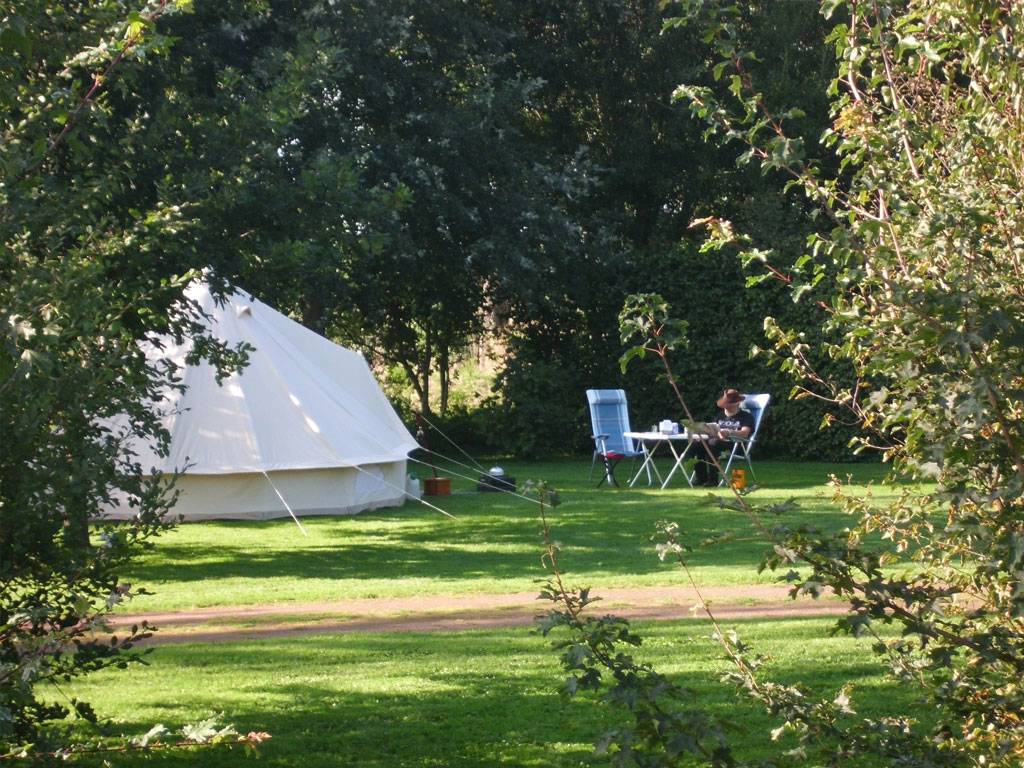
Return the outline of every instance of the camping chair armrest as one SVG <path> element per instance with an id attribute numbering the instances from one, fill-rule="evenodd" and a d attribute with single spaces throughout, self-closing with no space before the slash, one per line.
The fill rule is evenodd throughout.
<path id="1" fill-rule="evenodd" d="M 592 439 L 597 440 L 606 440 L 609 436 L 609 434 L 594 434 L 596 435 L 592 435 Z"/>

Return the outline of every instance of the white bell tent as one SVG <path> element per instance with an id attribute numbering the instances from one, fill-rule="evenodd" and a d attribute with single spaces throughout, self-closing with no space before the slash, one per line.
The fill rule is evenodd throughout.
<path id="1" fill-rule="evenodd" d="M 187 519 L 267 519 L 290 515 L 346 514 L 403 503 L 407 455 L 418 446 L 385 397 L 362 355 L 329 341 L 240 290 L 230 295 L 224 303 L 216 303 L 205 283 L 197 282 L 185 291 L 208 315 L 211 334 L 233 347 L 243 341 L 255 348 L 246 367 L 218 383 L 210 364 L 185 365 L 191 346 L 166 340 L 162 349 L 151 347 L 147 353 L 176 363 L 186 390 L 170 392 L 157 407 L 172 438 L 169 455 L 163 458 L 146 446 L 133 449 L 141 466 L 166 472 L 183 471 L 176 486 L 182 492 L 173 512 Z M 106 510 L 105 517 L 130 519 L 135 512 L 121 500 Z"/>

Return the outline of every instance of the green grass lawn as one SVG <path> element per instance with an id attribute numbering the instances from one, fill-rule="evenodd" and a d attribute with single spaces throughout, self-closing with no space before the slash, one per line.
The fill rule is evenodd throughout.
<path id="1" fill-rule="evenodd" d="M 242 732 L 265 729 L 274 735 L 262 750 L 261 765 L 312 768 L 335 766 L 573 766 L 605 763 L 592 757 L 592 743 L 621 717 L 589 694 L 565 701 L 556 693 L 563 677 L 548 640 L 525 629 L 427 634 L 361 634 L 297 637 L 227 644 L 158 647 L 150 657 L 151 666 L 99 673 L 65 691 L 92 702 L 102 716 L 116 719 L 106 734 L 139 734 L 158 722 L 173 728 L 220 712 Z M 832 696 L 845 680 L 856 683 L 854 705 L 860 716 L 878 716 L 885 706 L 912 706 L 905 691 L 882 679 L 866 642 L 828 635 L 828 619 L 734 622 L 742 637 L 772 658 L 767 673 L 785 682 L 804 681 L 816 695 Z M 694 690 L 693 703 L 741 726 L 734 737 L 744 752 L 778 756 L 785 744 L 772 744 L 766 735 L 774 724 L 754 705 L 738 697 L 716 679 L 726 667 L 704 621 L 637 624 L 646 641 L 636 654 Z M 158 758 L 145 764 L 231 766 L 246 762 L 241 751 Z"/>
<path id="2" fill-rule="evenodd" d="M 361 597 L 395 597 L 531 591 L 545 575 L 540 563 L 541 543 L 536 505 L 508 495 L 475 493 L 469 480 L 454 478 L 452 496 L 431 499 L 456 517 L 453 521 L 418 503 L 349 517 L 306 518 L 303 522 L 309 535 L 304 537 L 290 519 L 262 522 L 206 522 L 185 524 L 160 539 L 156 548 L 135 565 L 128 579 L 155 592 L 125 606 L 131 611 L 327 600 Z M 556 537 L 564 547 L 562 562 L 572 582 L 602 587 L 684 584 L 684 573 L 657 560 L 650 539 L 658 520 L 677 520 L 692 544 L 723 531 L 736 531 L 736 539 L 713 548 L 695 550 L 691 558 L 695 576 L 704 585 L 734 585 L 773 580 L 773 575 L 755 573 L 764 546 L 741 515 L 720 509 L 708 501 L 708 491 L 677 485 L 671 488 L 597 489 L 587 477 L 589 461 L 531 463 L 501 462 L 518 481 L 544 479 L 560 491 L 563 503 L 552 513 Z M 830 472 L 866 485 L 882 479 L 885 469 L 878 465 L 757 462 L 759 489 L 752 498 L 764 502 L 797 498 L 801 509 L 787 518 L 832 529 L 847 521 L 831 504 L 825 483 Z"/>
<path id="3" fill-rule="evenodd" d="M 591 754 L 594 741 L 623 717 L 589 695 L 565 701 L 557 693 L 563 675 L 549 641 L 523 628 L 464 632 L 315 635 L 224 643 L 156 647 L 146 668 L 102 672 L 68 687 L 61 695 L 81 696 L 114 722 L 103 727 L 107 735 L 142 733 L 157 722 L 173 728 L 219 713 L 241 731 L 267 730 L 275 737 L 261 750 L 267 766 L 570 766 L 607 764 Z M 156 592 L 129 605 L 131 611 L 373 597 L 531 591 L 545 575 L 540 563 L 541 541 L 535 504 L 506 495 L 474 493 L 470 479 L 457 479 L 452 497 L 434 500 L 457 517 L 455 521 L 417 504 L 355 516 L 304 520 L 308 538 L 288 519 L 269 522 L 211 522 L 182 525 L 136 565 L 129 579 Z M 559 489 L 564 503 L 551 513 L 571 582 L 602 587 L 684 584 L 684 574 L 657 559 L 649 539 L 658 520 L 677 520 L 693 543 L 721 531 L 735 531 L 736 539 L 711 549 L 697 549 L 691 558 L 697 578 L 705 585 L 740 585 L 773 578 L 755 574 L 764 546 L 741 516 L 709 504 L 707 490 L 597 489 L 587 478 L 588 462 L 567 461 L 539 464 L 501 463 L 519 480 L 546 479 Z M 861 716 L 879 716 L 886 706 L 914 710 L 907 691 L 883 678 L 866 642 L 829 635 L 830 619 L 731 621 L 757 650 L 771 655 L 770 675 L 787 682 L 801 681 L 819 695 L 832 696 L 847 680 L 857 683 L 856 707 Z M 746 755 L 778 756 L 786 746 L 767 741 L 774 722 L 717 681 L 725 666 L 704 622 L 637 623 L 645 641 L 638 655 L 693 689 L 693 702 L 737 724 L 736 743 Z M 836 529 L 847 522 L 828 500 L 827 474 L 851 475 L 864 492 L 885 473 L 878 465 L 788 464 L 759 461 L 757 501 L 799 500 L 801 507 L 787 519 Z M 247 761 L 241 751 L 155 757 L 146 764 L 232 766 Z"/>

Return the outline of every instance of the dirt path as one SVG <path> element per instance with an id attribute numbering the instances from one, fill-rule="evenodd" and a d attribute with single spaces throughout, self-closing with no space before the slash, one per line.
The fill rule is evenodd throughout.
<path id="1" fill-rule="evenodd" d="M 535 616 L 547 610 L 550 604 L 536 599 L 537 592 L 524 593 L 360 599 L 326 602 L 220 607 L 187 611 L 116 616 L 114 627 L 124 627 L 147 620 L 161 629 L 150 642 L 163 643 L 231 642 L 307 634 L 365 632 L 414 632 L 453 631 L 530 625 Z M 835 600 L 789 599 L 787 587 L 768 585 L 705 588 L 701 593 L 720 619 L 835 615 L 845 611 L 845 604 Z M 604 589 L 600 594 L 602 599 L 590 609 L 596 614 L 613 613 L 627 618 L 657 620 L 706 618 L 704 611 L 692 608 L 698 599 L 692 589 L 682 587 Z"/>

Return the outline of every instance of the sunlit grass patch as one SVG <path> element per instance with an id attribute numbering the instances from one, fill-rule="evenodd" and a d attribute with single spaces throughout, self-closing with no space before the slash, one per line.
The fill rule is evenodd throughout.
<path id="1" fill-rule="evenodd" d="M 431 499 L 456 516 L 453 521 L 417 504 L 346 517 L 306 518 L 307 537 L 288 519 L 263 522 L 222 521 L 184 524 L 161 539 L 157 547 L 134 566 L 128 579 L 155 592 L 126 606 L 132 611 L 337 600 L 354 598 L 527 592 L 546 576 L 540 561 L 540 536 L 536 504 L 510 495 L 472 492 L 471 481 L 456 479 L 454 496 Z M 771 582 L 775 575 L 755 572 L 766 545 L 743 514 L 719 508 L 706 491 L 676 485 L 663 491 L 642 486 L 631 489 L 598 488 L 587 478 L 588 462 L 564 461 L 539 464 L 504 462 L 505 470 L 519 478 L 547 478 L 560 492 L 563 503 L 551 512 L 555 535 L 564 548 L 563 563 L 573 581 L 618 587 L 685 584 L 685 574 L 657 560 L 650 540 L 659 519 L 678 521 L 686 541 L 696 547 L 689 559 L 697 581 L 708 586 Z M 762 462 L 756 465 L 760 489 L 750 497 L 755 502 L 774 503 L 794 497 L 799 508 L 777 519 L 782 522 L 811 524 L 834 531 L 851 521 L 833 505 L 827 485 L 828 474 L 850 475 L 865 489 L 885 474 L 881 466 Z M 707 549 L 695 545 L 726 530 L 733 533 L 734 539 Z M 894 491 L 877 486 L 871 491 L 886 499 Z"/>

